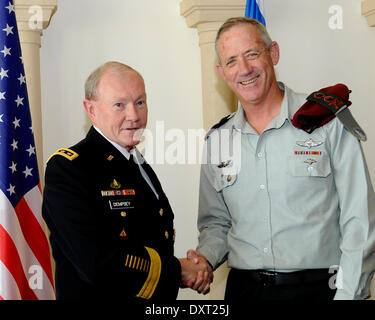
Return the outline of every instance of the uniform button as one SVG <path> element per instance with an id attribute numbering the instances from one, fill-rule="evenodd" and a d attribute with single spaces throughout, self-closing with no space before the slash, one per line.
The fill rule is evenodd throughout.
<path id="1" fill-rule="evenodd" d="M 159 211 L 160 216 L 163 216 L 164 212 L 163 208 L 162 207 Z"/>
<path id="2" fill-rule="evenodd" d="M 268 248 L 265 248 L 263 249 L 264 253 L 268 253 Z"/>
<path id="3" fill-rule="evenodd" d="M 127 213 L 125 211 L 121 211 L 120 215 L 123 217 L 126 217 Z"/>
<path id="4" fill-rule="evenodd" d="M 231 175 L 228 175 L 227 180 L 229 183 L 232 179 Z"/>
<path id="5" fill-rule="evenodd" d="M 168 231 L 165 231 L 165 238 L 168 239 L 169 238 L 169 234 Z"/>
<path id="6" fill-rule="evenodd" d="M 264 155 L 260 152 L 257 154 L 258 158 L 260 158 Z"/>
<path id="7" fill-rule="evenodd" d="M 265 188 L 265 185 L 262 184 L 258 187 L 262 190 L 266 189 Z"/>

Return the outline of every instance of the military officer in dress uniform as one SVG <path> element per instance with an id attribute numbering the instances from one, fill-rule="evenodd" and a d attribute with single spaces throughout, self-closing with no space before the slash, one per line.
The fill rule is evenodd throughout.
<path id="1" fill-rule="evenodd" d="M 57 299 L 77 299 L 106 298 L 168 300 L 176 298 L 179 286 L 196 277 L 195 286 L 198 292 L 205 293 L 209 290 L 209 279 L 203 265 L 196 264 L 186 259 L 177 259 L 174 255 L 174 234 L 172 209 L 156 175 L 135 147 L 147 122 L 147 109 L 145 88 L 143 79 L 139 73 L 130 67 L 117 62 L 108 62 L 93 72 L 86 81 L 84 106 L 93 124 L 85 139 L 70 148 L 60 148 L 48 160 L 45 176 L 45 184 L 42 214 L 50 230 L 50 240 L 56 265 L 55 281 Z"/>
<path id="2" fill-rule="evenodd" d="M 230 301 L 269 300 L 364 299 L 370 296 L 370 284 L 375 268 L 375 196 L 359 140 L 364 140 L 365 136 L 359 129 L 349 131 L 339 119 L 340 113 L 327 119 L 317 105 L 305 100 L 307 95 L 296 93 L 281 82 L 277 82 L 274 67 L 279 62 L 279 45 L 271 40 L 264 26 L 255 20 L 241 17 L 228 19 L 218 31 L 216 42 L 218 58 L 217 71 L 237 96 L 241 104 L 236 112 L 224 119 L 209 132 L 206 138 L 207 158 L 201 169 L 200 196 L 198 222 L 200 240 L 196 251 L 188 252 L 191 259 L 205 260 L 214 270 L 226 260 L 231 268 L 227 283 L 225 298 Z M 312 95 L 316 101 L 325 102 L 327 107 L 349 105 L 348 99 L 349 91 L 346 86 L 336 85 L 322 92 Z M 233 153 L 218 157 L 220 146 L 232 144 Z M 312 127 L 304 127 L 310 123 Z"/>

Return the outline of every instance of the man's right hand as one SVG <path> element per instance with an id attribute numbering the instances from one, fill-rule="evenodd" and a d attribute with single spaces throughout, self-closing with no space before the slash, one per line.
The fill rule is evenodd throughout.
<path id="1" fill-rule="evenodd" d="M 181 283 L 181 287 L 185 288 L 188 287 L 193 289 L 200 293 L 207 294 L 210 289 L 210 284 L 213 279 L 212 269 L 203 255 L 197 258 L 193 252 L 190 253 L 188 252 L 188 258 L 180 258 L 182 278 Z M 189 250 L 190 251 L 194 250 Z"/>
<path id="2" fill-rule="evenodd" d="M 187 260 L 191 262 L 200 267 L 201 270 L 198 272 L 196 277 L 181 281 L 184 287 L 189 287 L 199 292 L 205 294 L 209 292 L 210 288 L 210 283 L 212 283 L 214 277 L 212 268 L 207 260 L 204 255 L 194 250 L 189 250 L 187 253 Z"/>

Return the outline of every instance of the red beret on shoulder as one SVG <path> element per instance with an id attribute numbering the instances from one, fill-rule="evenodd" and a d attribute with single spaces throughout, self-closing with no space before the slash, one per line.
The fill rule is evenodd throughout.
<path id="1" fill-rule="evenodd" d="M 323 88 L 311 94 L 306 98 L 307 102 L 301 106 L 299 110 L 295 114 L 292 120 L 292 124 L 296 127 L 301 129 L 311 134 L 315 129 L 320 127 L 332 120 L 336 116 L 339 118 L 346 128 L 360 140 L 365 141 L 366 139 L 366 135 L 356 122 L 347 108 L 352 104 L 349 98 L 350 91 L 346 85 L 340 83 L 333 86 Z"/>

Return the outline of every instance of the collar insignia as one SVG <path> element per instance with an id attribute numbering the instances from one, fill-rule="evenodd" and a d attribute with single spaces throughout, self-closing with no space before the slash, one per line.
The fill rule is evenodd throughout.
<path id="1" fill-rule="evenodd" d="M 227 167 L 232 165 L 232 160 L 228 159 L 230 160 L 224 161 L 223 161 L 216 167 L 221 168 Z"/>

